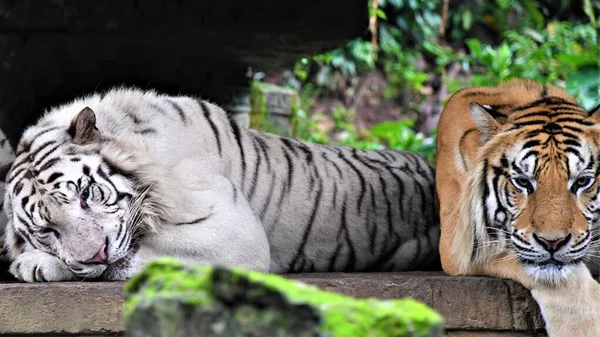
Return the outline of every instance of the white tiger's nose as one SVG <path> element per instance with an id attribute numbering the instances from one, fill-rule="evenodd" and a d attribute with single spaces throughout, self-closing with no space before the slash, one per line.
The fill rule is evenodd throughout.
<path id="1" fill-rule="evenodd" d="M 103 243 L 100 247 L 97 253 L 91 258 L 83 262 L 84 264 L 99 263 L 105 263 L 108 259 L 107 248 L 106 243 Z"/>

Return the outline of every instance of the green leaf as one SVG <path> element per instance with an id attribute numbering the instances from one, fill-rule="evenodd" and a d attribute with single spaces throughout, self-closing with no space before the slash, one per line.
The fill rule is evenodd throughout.
<path id="1" fill-rule="evenodd" d="M 473 16 L 471 11 L 467 9 L 462 14 L 462 26 L 465 31 L 468 31 L 471 27 L 473 23 Z"/>
<path id="2" fill-rule="evenodd" d="M 556 55 L 556 59 L 562 63 L 564 63 L 573 67 L 582 67 L 588 65 L 597 65 L 599 61 L 598 56 L 590 55 L 581 55 L 561 54 Z"/>
<path id="3" fill-rule="evenodd" d="M 600 67 L 591 67 L 587 66 L 577 71 L 567 78 L 565 85 L 565 90 L 574 96 L 585 109 L 590 109 L 600 103 Z"/>
<path id="4" fill-rule="evenodd" d="M 537 30 L 539 30 L 543 29 L 544 25 L 544 17 L 537 7 L 537 4 L 532 0 L 524 0 L 523 2 L 524 6 L 533 19 L 536 25 Z"/>
<path id="5" fill-rule="evenodd" d="M 403 8 L 404 6 L 404 0 L 388 0 L 391 5 L 399 9 Z"/>
<path id="6" fill-rule="evenodd" d="M 594 67 L 584 67 L 573 74 L 567 78 L 566 82 L 566 86 L 571 88 L 582 87 L 593 87 L 600 88 L 600 68 Z"/>
<path id="7" fill-rule="evenodd" d="M 383 20 L 387 20 L 387 17 L 385 13 L 382 9 L 378 8 L 369 8 L 369 16 L 371 17 L 376 16 L 381 19 Z"/>
<path id="8" fill-rule="evenodd" d="M 588 17 L 589 18 L 592 25 L 592 26 L 597 27 L 596 19 L 595 16 L 593 8 L 590 0 L 584 0 L 584 12 Z"/>
<path id="9" fill-rule="evenodd" d="M 469 39 L 465 42 L 468 47 L 472 56 L 476 57 L 480 57 L 482 53 L 482 46 L 481 42 L 477 39 Z"/>
<path id="10" fill-rule="evenodd" d="M 389 147 L 394 148 L 406 149 L 409 150 L 411 145 L 415 138 L 415 133 L 413 129 L 414 121 L 409 119 L 404 120 L 381 122 L 372 127 L 370 132 L 372 136 L 376 137 L 387 143 Z"/>

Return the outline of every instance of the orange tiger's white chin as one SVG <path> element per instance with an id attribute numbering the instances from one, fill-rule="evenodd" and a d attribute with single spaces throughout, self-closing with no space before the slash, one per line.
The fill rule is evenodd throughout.
<path id="1" fill-rule="evenodd" d="M 539 264 L 535 264 L 525 263 L 525 269 L 528 274 L 533 277 L 536 281 L 544 284 L 553 285 L 557 284 L 567 279 L 574 269 L 579 263 L 572 263 L 568 264 L 557 262 L 554 260 L 545 263 Z"/>

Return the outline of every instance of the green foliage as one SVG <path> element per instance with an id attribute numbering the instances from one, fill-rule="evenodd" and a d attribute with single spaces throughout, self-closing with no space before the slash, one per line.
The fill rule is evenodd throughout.
<path id="1" fill-rule="evenodd" d="M 588 109 L 600 104 L 600 42 L 598 36 L 600 25 L 600 1 L 583 0 L 581 8 L 574 8 L 569 0 L 544 1 L 540 0 L 507 0 L 450 2 L 444 36 L 440 36 L 443 0 L 379 0 L 379 8 L 373 9 L 369 0 L 370 15 L 378 17 L 378 43 L 376 47 L 364 39 L 356 39 L 334 50 L 298 61 L 294 69 L 295 78 L 302 84 L 300 90 L 303 103 L 295 121 L 296 135 L 300 139 L 323 144 L 336 144 L 361 148 L 386 148 L 403 149 L 421 153 L 432 160 L 435 149 L 434 144 L 435 134 L 429 138 L 416 131 L 416 122 L 407 120 L 386 122 L 374 126 L 369 130 L 356 130 L 353 124 L 353 110 L 340 107 L 332 110 L 331 115 L 335 122 L 335 137 L 320 130 L 318 121 L 324 116 L 311 114 L 311 106 L 314 99 L 321 97 L 349 97 L 357 93 L 358 76 L 368 71 L 377 71 L 384 74 L 386 83 L 382 98 L 396 101 L 407 111 L 418 115 L 424 102 L 432 93 L 432 83 L 443 83 L 449 95 L 466 86 L 491 86 L 516 78 L 525 78 L 562 87 Z M 448 76 L 448 69 L 459 66 L 459 75 Z"/>
<path id="2" fill-rule="evenodd" d="M 333 111 L 333 119 L 335 126 L 335 133 L 339 135 L 337 140 L 333 140 L 323 131 L 318 127 L 318 120 L 324 116 L 318 114 L 314 114 L 310 116 L 306 116 L 305 110 L 300 109 L 301 116 L 294 128 L 296 132 L 295 137 L 310 142 L 320 144 L 328 144 L 351 147 L 359 149 L 368 149 L 373 150 L 392 149 L 412 151 L 421 155 L 433 163 L 435 158 L 435 134 L 430 137 L 426 137 L 421 133 L 414 131 L 414 121 L 409 119 L 393 121 L 388 121 L 376 124 L 369 130 L 362 130 L 358 133 L 353 122 L 354 110 L 347 110 L 341 106 L 337 106 Z"/>
<path id="3" fill-rule="evenodd" d="M 483 45 L 479 40 L 470 39 L 466 42 L 470 51 L 470 64 L 483 66 L 486 71 L 480 74 L 473 74 L 471 84 L 477 86 L 503 82 L 514 77 L 527 78 L 543 83 L 550 83 L 562 86 L 580 102 L 584 107 L 589 108 L 600 103 L 600 47 L 597 30 L 590 25 L 579 24 L 575 25 L 569 22 L 551 22 L 540 33 L 529 29 L 523 32 L 511 30 L 505 33 L 505 40 L 498 46 Z"/>
<path id="4" fill-rule="evenodd" d="M 366 70 L 374 67 L 375 63 L 373 56 L 373 46 L 369 41 L 365 41 L 361 39 L 356 39 L 349 42 L 344 46 L 331 51 L 308 58 L 302 58 L 294 65 L 294 72 L 297 78 L 303 81 L 307 80 L 310 67 L 314 65 L 318 66 L 320 70 L 315 79 L 316 84 L 323 87 L 327 86 L 331 80 L 332 73 L 336 71 L 345 76 L 354 76 Z"/>
<path id="5" fill-rule="evenodd" d="M 376 138 L 388 148 L 411 151 L 420 154 L 433 163 L 435 156 L 435 135 L 430 137 L 426 137 L 422 134 L 414 131 L 414 121 L 409 119 L 404 120 L 384 122 L 375 125 L 370 129 L 371 136 Z"/>
<path id="6" fill-rule="evenodd" d="M 318 114 L 309 114 L 310 109 L 314 101 L 314 97 L 317 91 L 312 84 L 307 84 L 300 93 L 300 106 L 297 107 L 293 114 L 291 123 L 293 132 L 292 136 L 297 139 L 300 139 L 309 142 L 319 144 L 330 144 L 330 139 L 327 134 L 319 130 L 318 119 L 322 116 Z"/>
<path id="7" fill-rule="evenodd" d="M 359 134 L 356 130 L 353 120 L 355 110 L 347 110 L 343 107 L 339 106 L 333 110 L 333 116 L 337 132 L 338 130 L 340 136 L 338 141 L 338 145 L 356 148 L 359 149 L 368 149 L 375 150 L 384 149 L 384 145 L 380 143 L 377 139 L 371 136 L 368 130 L 362 130 Z"/>
<path id="8" fill-rule="evenodd" d="M 396 37 L 396 41 L 404 45 L 411 45 L 420 41 L 424 41 L 433 39 L 437 40 L 437 35 L 441 21 L 439 6 L 441 2 L 437 0 L 380 0 L 379 5 L 391 14 L 387 15 L 391 20 L 387 23 L 382 23 L 381 27 L 386 27 L 393 30 Z"/>
<path id="9" fill-rule="evenodd" d="M 294 119 L 292 123 L 294 132 L 294 138 L 303 140 L 309 142 L 319 144 L 330 144 L 330 139 L 328 135 L 320 130 L 318 124 L 318 118 L 321 116 L 317 114 L 308 115 L 305 109 L 298 109 L 294 115 Z"/>

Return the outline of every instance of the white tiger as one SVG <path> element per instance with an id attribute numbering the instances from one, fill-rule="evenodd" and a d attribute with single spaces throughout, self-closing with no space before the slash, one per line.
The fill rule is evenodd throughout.
<path id="1" fill-rule="evenodd" d="M 13 149 L 7 138 L 2 130 L 0 130 L 0 177 L 1 177 L 5 177 L 7 172 L 10 168 L 11 164 L 14 162 L 15 156 Z M 3 241 L 5 230 L 8 220 L 5 213 L 0 211 L 0 237 Z M 5 185 L 4 178 L 2 178 L 2 181 L 0 181 L 0 208 L 2 207 L 4 200 L 5 189 Z M 0 254 L 0 260 L 5 260 L 4 254 Z"/>
<path id="2" fill-rule="evenodd" d="M 8 174 L 5 208 L 9 220 L 5 245 L 11 260 L 10 272 L 21 281 L 57 281 L 87 279 L 124 280 L 137 272 L 149 261 L 162 256 L 172 256 L 188 263 L 211 263 L 276 273 L 322 271 L 395 271 L 424 269 L 439 262 L 438 251 L 439 228 L 434 209 L 434 171 L 423 158 L 412 153 L 396 151 L 369 151 L 313 145 L 240 127 L 218 106 L 191 97 L 166 95 L 129 88 L 117 88 L 102 94 L 98 93 L 52 109 L 24 132 L 17 149 L 16 159 Z"/>

